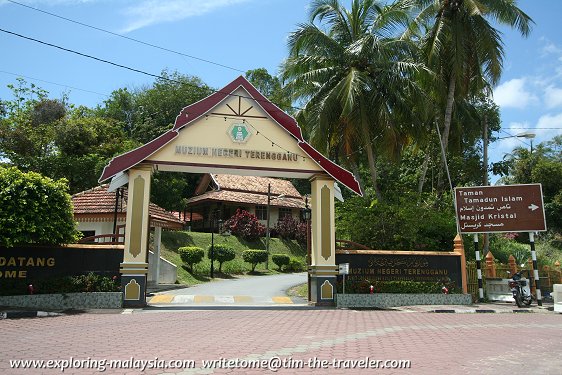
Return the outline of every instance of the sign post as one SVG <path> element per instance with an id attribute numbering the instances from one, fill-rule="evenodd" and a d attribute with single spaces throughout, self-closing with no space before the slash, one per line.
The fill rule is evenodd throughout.
<path id="1" fill-rule="evenodd" d="M 533 268 L 535 282 L 537 302 L 539 306 L 542 306 L 542 297 L 540 287 L 540 282 L 539 278 L 537 260 L 536 256 L 534 236 L 534 232 L 529 232 L 529 236 L 530 242 L 531 252 Z"/>
<path id="2" fill-rule="evenodd" d="M 474 234 L 474 239 L 480 300 L 483 300 L 480 253 L 478 247 L 478 233 L 525 232 L 529 233 L 532 260 L 537 293 L 536 294 L 538 305 L 542 306 L 540 287 L 534 241 L 534 232 L 546 231 L 546 225 L 541 184 L 526 184 L 522 185 L 459 187 L 455 188 L 456 211 L 459 229 L 461 234 Z"/>
<path id="3" fill-rule="evenodd" d="M 349 272 L 349 263 L 341 263 L 343 264 L 339 264 L 339 274 L 343 275 L 343 280 L 342 289 L 344 295 L 345 293 L 345 277 Z"/>
<path id="4" fill-rule="evenodd" d="M 479 290 L 479 302 L 483 302 L 484 300 L 483 284 L 481 266 L 481 258 L 479 248 L 479 243 L 478 234 L 474 232 L 473 239 L 474 243 L 475 257 L 477 269 L 478 288 Z"/>

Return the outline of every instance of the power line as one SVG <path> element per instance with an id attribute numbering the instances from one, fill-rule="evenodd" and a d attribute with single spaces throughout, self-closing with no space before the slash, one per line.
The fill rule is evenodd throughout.
<path id="1" fill-rule="evenodd" d="M 240 72 L 245 73 L 245 71 L 240 69 L 229 66 L 209 60 L 191 55 L 190 55 L 177 51 L 140 40 L 107 30 L 62 16 L 28 5 L 20 3 L 16 1 L 10 0 L 6 0 L 11 3 L 54 17 L 89 28 L 99 31 L 147 46 L 164 51 L 186 57 L 224 68 Z"/>
<path id="2" fill-rule="evenodd" d="M 183 82 L 173 79 L 156 74 L 151 73 L 135 68 L 134 68 L 111 61 L 77 51 L 30 37 L 24 35 L 0 28 L 0 32 L 2 32 L 28 40 L 45 45 L 71 53 L 94 60 L 128 70 L 166 81 L 188 86 L 199 89 L 203 89 L 203 87 L 187 82 Z M 258 102 L 270 102 L 266 99 L 264 100 L 246 96 L 233 94 L 229 92 L 226 92 L 210 88 L 205 88 L 210 91 L 228 96 L 238 97 L 251 100 Z M 292 106 L 293 109 L 301 110 L 302 108 Z M 272 111 L 283 112 L 281 109 Z"/>
<path id="3" fill-rule="evenodd" d="M 98 95 L 102 96 L 109 97 L 110 95 L 97 92 L 89 90 L 83 89 L 68 85 L 54 82 L 40 79 L 20 74 L 18 74 L 1 70 L 0 69 L 0 73 L 2 73 L 25 78 L 32 80 L 46 83 L 63 87 L 81 91 Z"/>
<path id="4" fill-rule="evenodd" d="M 558 130 L 562 129 L 562 128 L 558 127 L 537 127 L 533 128 L 521 127 L 510 127 L 510 129 L 515 129 L 532 130 L 536 129 L 545 130 Z"/>
<path id="5" fill-rule="evenodd" d="M 503 129 L 500 129 L 500 131 L 508 135 L 511 137 L 516 139 L 527 146 L 530 146 L 530 144 L 524 141 L 519 137 L 508 132 Z"/>

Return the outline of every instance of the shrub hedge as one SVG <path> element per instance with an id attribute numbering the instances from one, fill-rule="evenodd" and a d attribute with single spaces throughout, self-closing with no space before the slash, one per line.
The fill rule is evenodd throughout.
<path id="1" fill-rule="evenodd" d="M 22 295 L 29 294 L 28 286 L 31 284 L 33 287 L 33 294 L 79 293 L 80 292 L 115 292 L 120 290 L 120 286 L 118 276 L 109 277 L 98 275 L 94 273 L 90 273 L 85 275 L 58 277 L 54 277 L 38 280 L 4 279 L 0 281 L 0 295 Z"/>
<path id="2" fill-rule="evenodd" d="M 195 264 L 201 262 L 205 254 L 203 249 L 199 247 L 181 247 L 177 249 L 182 261 L 188 266 L 191 272 L 193 272 L 193 268 Z"/>
<path id="3" fill-rule="evenodd" d="M 272 256 L 272 260 L 278 267 L 280 272 L 282 269 L 282 267 L 288 265 L 291 259 L 289 255 L 283 254 L 273 254 Z"/>
<path id="4" fill-rule="evenodd" d="M 71 197 L 68 193 L 68 182 L 64 178 L 56 181 L 34 172 L 25 173 L 14 167 L 6 168 L 0 166 L 0 246 L 9 247 L 28 244 L 53 245 L 68 243 L 74 243 L 78 240 L 79 236 L 73 216 Z"/>
<path id="5" fill-rule="evenodd" d="M 252 272 L 254 272 L 256 267 L 258 263 L 266 262 L 268 258 L 268 254 L 267 251 L 263 250 L 259 250 L 249 249 L 251 250 L 247 250 L 243 251 L 242 256 L 244 261 L 251 264 L 252 268 Z"/>
<path id="6" fill-rule="evenodd" d="M 235 259 L 236 255 L 235 250 L 230 246 L 222 244 L 214 244 L 213 256 L 214 260 L 219 262 L 219 272 L 222 272 L 222 266 L 224 262 L 230 261 Z M 211 260 L 211 246 L 209 246 L 207 252 L 207 257 Z"/>
<path id="7" fill-rule="evenodd" d="M 404 281 L 368 281 L 370 280 L 354 281 L 346 280 L 345 289 L 345 293 L 356 294 L 365 294 L 370 293 L 370 286 L 373 285 L 374 289 L 374 293 L 385 293 L 408 294 L 437 294 L 442 293 L 443 286 L 447 287 L 450 294 L 455 293 L 461 293 L 454 283 L 446 282 L 426 282 Z M 342 283 L 338 282 L 338 292 L 342 293 Z"/>

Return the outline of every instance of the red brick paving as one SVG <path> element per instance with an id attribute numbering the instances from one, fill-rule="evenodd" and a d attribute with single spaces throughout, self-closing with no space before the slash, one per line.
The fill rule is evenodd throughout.
<path id="1" fill-rule="evenodd" d="M 67 359 L 71 357 L 82 359 L 128 359 L 132 356 L 138 359 L 148 360 L 157 357 L 164 360 L 181 359 L 195 360 L 198 368 L 202 359 L 238 358 L 245 359 L 279 357 L 306 361 L 315 357 L 331 362 L 334 358 L 345 360 L 369 358 L 374 359 L 411 359 L 411 369 L 297 369 L 278 369 L 281 374 L 367 373 L 402 374 L 512 374 L 517 373 L 540 374 L 561 374 L 562 314 L 448 314 L 339 310 L 222 310 L 218 311 L 193 311 L 120 314 L 87 314 L 57 317 L 0 321 L 0 374 L 60 374 L 61 370 L 16 370 L 10 368 L 9 359 Z M 234 369 L 215 369 L 213 373 L 254 374 L 273 373 L 266 370 Z M 110 374 L 140 374 L 137 369 L 106 370 Z M 95 370 L 67 370 L 63 374 L 100 374 Z M 166 372 L 181 373 L 181 370 L 153 370 L 144 371 L 149 375 Z M 193 369 L 186 369 L 184 373 L 211 373 Z"/>

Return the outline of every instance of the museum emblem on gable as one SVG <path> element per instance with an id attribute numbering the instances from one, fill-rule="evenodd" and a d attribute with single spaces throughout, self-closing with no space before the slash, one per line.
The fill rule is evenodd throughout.
<path id="1" fill-rule="evenodd" d="M 252 134 L 248 128 L 247 124 L 243 123 L 235 123 L 230 127 L 229 128 L 228 133 L 231 139 L 234 143 L 238 143 L 243 144 L 247 142 L 251 135 Z"/>

